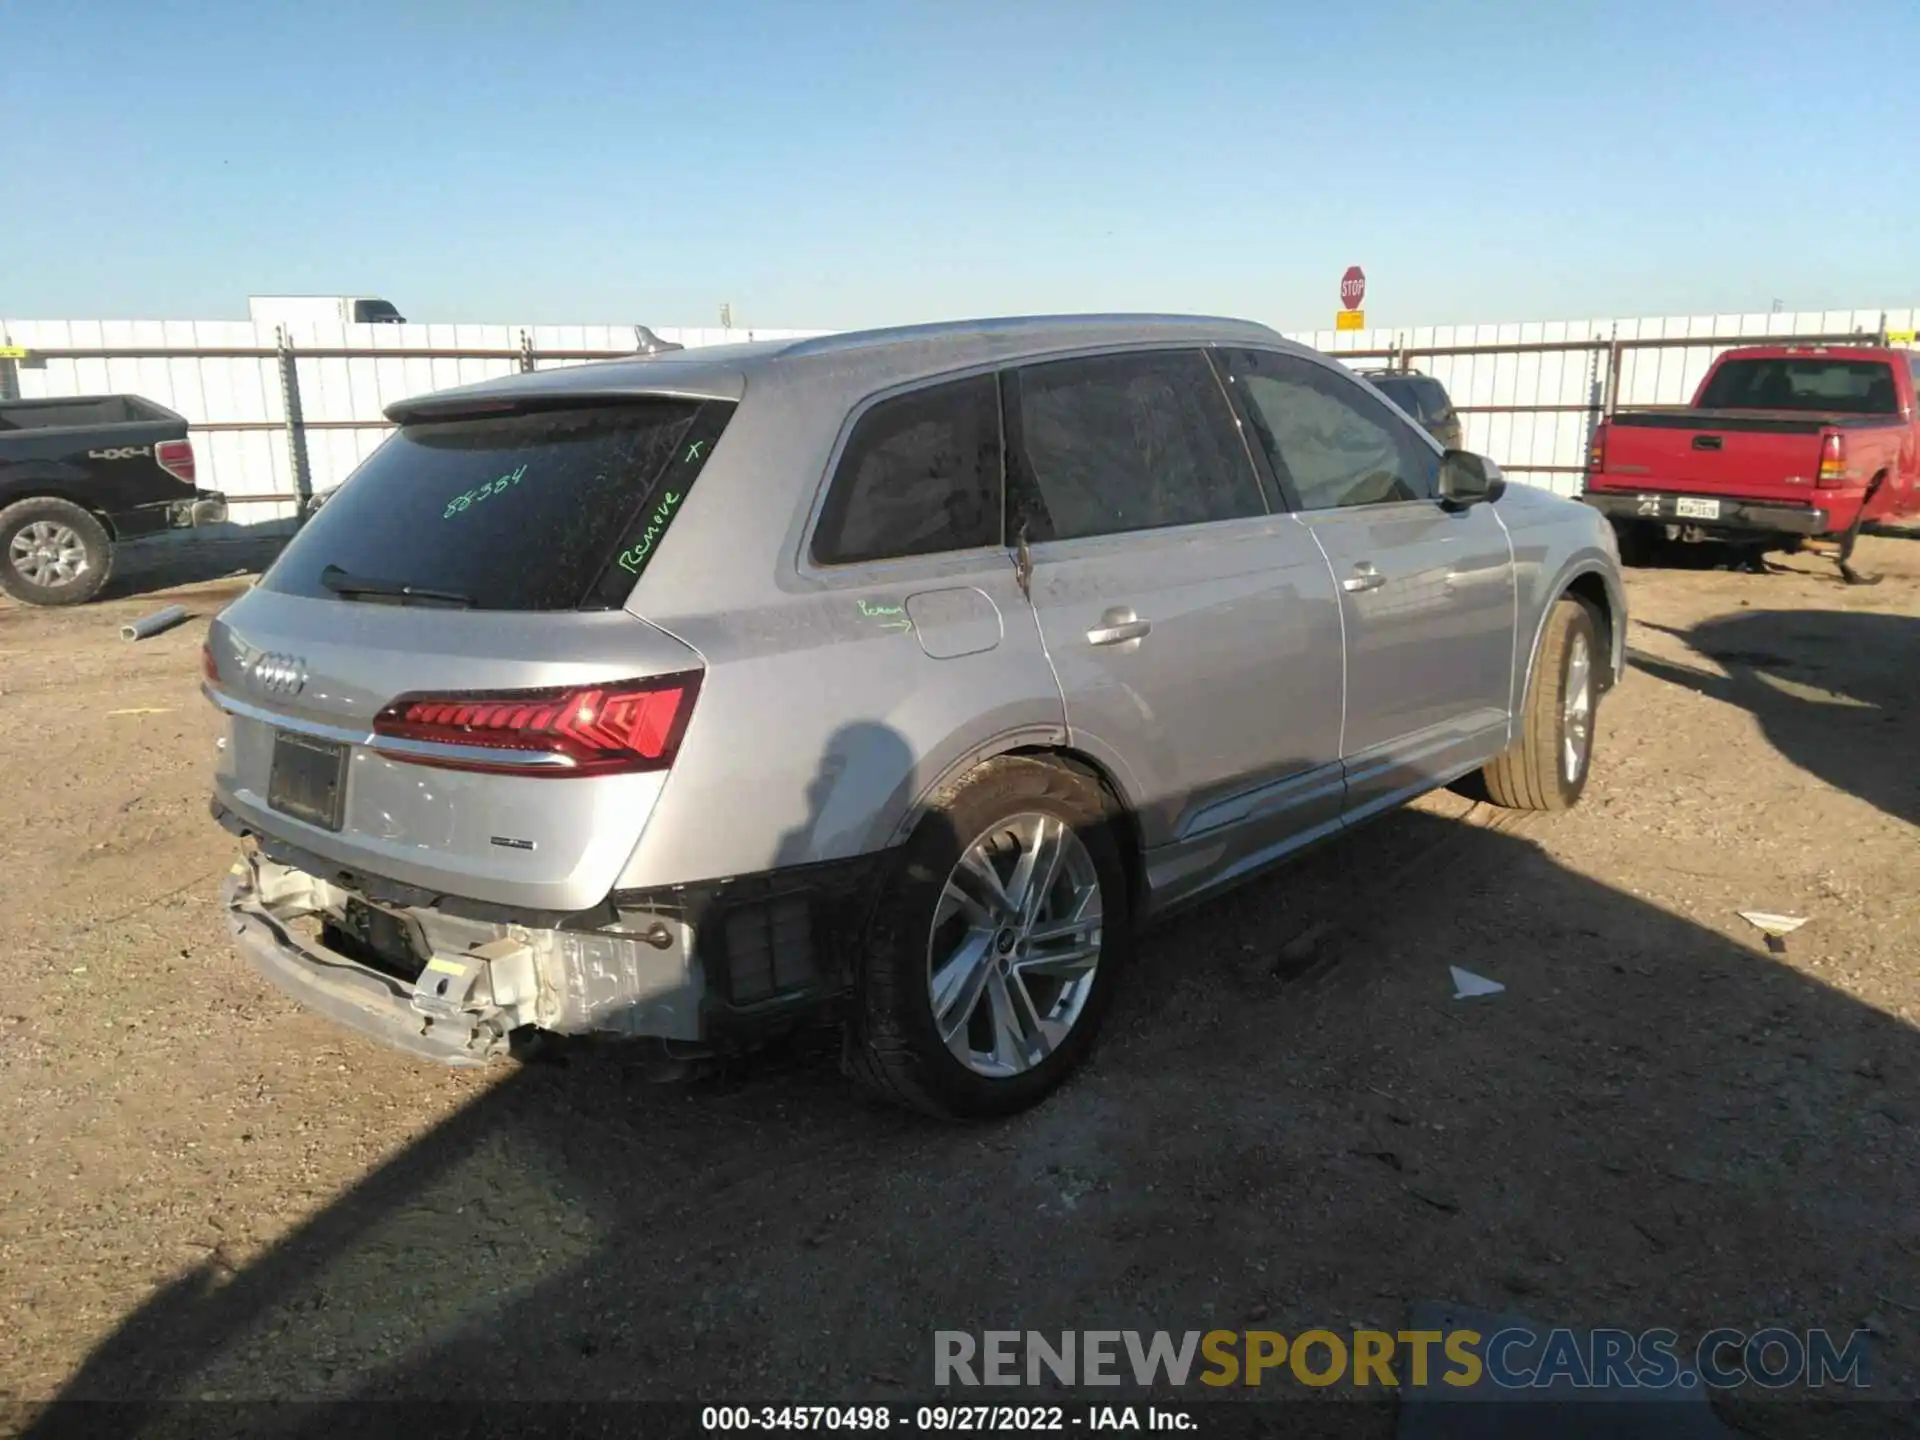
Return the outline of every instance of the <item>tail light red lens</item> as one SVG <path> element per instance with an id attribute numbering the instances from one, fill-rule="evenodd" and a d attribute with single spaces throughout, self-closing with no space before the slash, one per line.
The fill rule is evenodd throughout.
<path id="1" fill-rule="evenodd" d="M 373 748 L 392 759 L 453 769 L 543 777 L 582 777 L 669 769 L 691 716 L 700 681 L 698 671 L 592 686 L 501 692 L 402 695 L 375 716 Z M 381 740 L 423 742 L 425 746 L 460 747 L 459 751 L 382 745 Z M 479 752 L 499 752 L 497 758 Z"/>
<path id="2" fill-rule="evenodd" d="M 1846 469 L 1845 438 L 1841 433 L 1831 432 L 1824 437 L 1818 474 L 1817 486 L 1827 488 L 1833 488 L 1844 484 L 1847 478 Z"/>
<path id="3" fill-rule="evenodd" d="M 1588 467 L 1590 471 L 1597 472 L 1603 471 L 1605 466 L 1606 432 L 1604 425 L 1596 427 L 1590 443 L 1588 457 Z"/>
<path id="4" fill-rule="evenodd" d="M 219 679 L 218 665 L 209 643 L 203 642 L 201 655 L 203 678 L 210 683 L 217 683 Z"/>
<path id="5" fill-rule="evenodd" d="M 186 440 L 170 440 L 161 442 L 154 447 L 154 456 L 160 467 L 181 481 L 191 484 L 196 481 L 196 465 L 194 453 L 190 442 Z"/>

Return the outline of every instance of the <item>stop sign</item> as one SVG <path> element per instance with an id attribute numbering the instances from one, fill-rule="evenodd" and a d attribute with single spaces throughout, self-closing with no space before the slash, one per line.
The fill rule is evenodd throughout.
<path id="1" fill-rule="evenodd" d="M 1342 277 L 1340 284 L 1340 296 L 1343 307 L 1349 310 L 1359 309 L 1365 296 L 1366 281 L 1364 273 L 1360 266 L 1354 265 L 1347 268 Z"/>

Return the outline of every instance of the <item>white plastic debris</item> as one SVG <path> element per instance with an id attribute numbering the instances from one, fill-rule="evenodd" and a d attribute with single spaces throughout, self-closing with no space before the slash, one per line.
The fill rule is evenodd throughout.
<path id="1" fill-rule="evenodd" d="M 1746 921 L 1771 937 L 1783 938 L 1807 923 L 1807 918 L 1781 915 L 1767 912 L 1743 911 L 1738 914 Z"/>
<path id="2" fill-rule="evenodd" d="M 1473 973 L 1456 966 L 1449 966 L 1455 988 L 1454 999 L 1476 998 L 1502 993 L 1506 987 L 1501 983 Z"/>
<path id="3" fill-rule="evenodd" d="M 1768 912 L 1739 912 L 1741 917 L 1761 931 L 1766 937 L 1767 948 L 1770 953 L 1780 955 L 1786 952 L 1785 937 L 1806 923 L 1806 918 L 1781 915 Z"/>

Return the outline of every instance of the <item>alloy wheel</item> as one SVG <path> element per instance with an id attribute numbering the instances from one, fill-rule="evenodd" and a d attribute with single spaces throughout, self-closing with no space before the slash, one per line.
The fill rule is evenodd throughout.
<path id="1" fill-rule="evenodd" d="M 972 840 L 951 870 L 935 910 L 928 943 L 928 982 L 932 1011 L 941 1038 L 956 1058 L 977 1074 L 1004 1079 L 1031 1070 L 1056 1050 L 1077 1023 L 1093 989 L 1102 951 L 1103 927 L 1099 876 L 1091 853 L 1072 827 L 1053 815 L 1027 811 L 1004 820 Z"/>

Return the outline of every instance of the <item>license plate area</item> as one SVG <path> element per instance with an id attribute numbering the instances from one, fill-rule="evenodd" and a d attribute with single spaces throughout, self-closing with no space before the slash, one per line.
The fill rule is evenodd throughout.
<path id="1" fill-rule="evenodd" d="M 348 746 L 287 731 L 275 731 L 267 795 L 269 808 L 334 833 L 342 829 Z"/>
<path id="2" fill-rule="evenodd" d="M 1721 515 L 1721 502 L 1717 500 L 1706 500 L 1687 497 L 1678 497 L 1675 502 L 1675 513 L 1678 518 L 1713 520 L 1719 519 Z"/>

